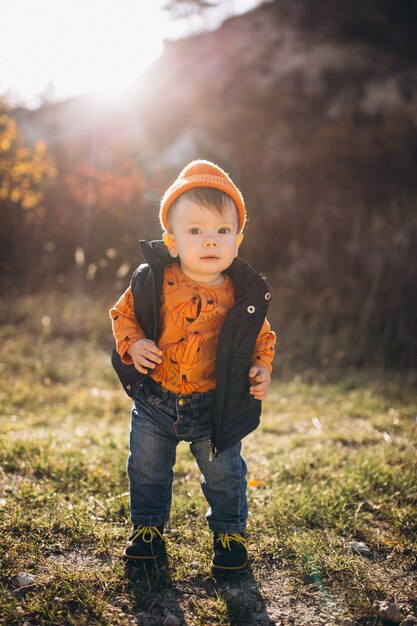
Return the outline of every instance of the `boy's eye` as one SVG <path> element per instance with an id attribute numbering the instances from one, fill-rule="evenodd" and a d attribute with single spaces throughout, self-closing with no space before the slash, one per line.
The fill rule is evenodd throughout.
<path id="1" fill-rule="evenodd" d="M 231 232 L 231 229 L 228 227 L 224 227 L 220 228 L 218 232 L 221 234 L 227 234 Z"/>
<path id="2" fill-rule="evenodd" d="M 195 227 L 194 227 L 189 230 L 190 234 L 200 234 L 200 232 L 201 232 L 199 228 Z"/>

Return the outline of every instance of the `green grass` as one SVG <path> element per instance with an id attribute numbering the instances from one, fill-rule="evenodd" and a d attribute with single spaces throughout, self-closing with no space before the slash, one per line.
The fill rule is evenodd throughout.
<path id="1" fill-rule="evenodd" d="M 211 540 L 204 521 L 205 503 L 199 487 L 199 474 L 186 444 L 179 445 L 172 517 L 167 533 L 168 565 L 152 572 L 127 569 L 119 556 L 130 528 L 126 472 L 130 404 L 112 372 L 109 360 L 110 338 L 105 339 L 106 303 L 74 320 L 75 303 L 51 300 L 15 301 L 14 310 L 30 310 L 33 314 L 12 325 L 13 311 L 2 310 L 0 373 L 1 458 L 0 479 L 0 624 L 137 624 L 135 615 L 141 611 L 157 617 L 157 596 L 175 601 L 184 624 L 229 624 L 252 623 L 247 604 L 227 596 L 227 586 L 213 579 L 209 567 Z M 417 609 L 410 584 L 417 555 L 417 480 L 416 445 L 417 393 L 412 384 L 402 382 L 400 376 L 351 373 L 320 383 L 310 373 L 277 378 L 264 408 L 261 428 L 245 440 L 244 453 L 249 469 L 249 532 L 252 562 L 250 578 L 267 605 L 274 598 L 261 595 L 274 576 L 285 576 L 285 589 L 297 599 L 306 596 L 328 616 L 335 598 L 343 614 L 352 616 L 363 624 L 378 624 L 373 604 L 376 599 L 395 596 L 405 612 Z M 365 541 L 372 551 L 370 560 L 353 554 L 348 541 Z M 20 571 L 34 574 L 35 586 L 18 590 L 15 577 Z M 45 328 L 39 320 L 47 313 L 53 322 Z"/>

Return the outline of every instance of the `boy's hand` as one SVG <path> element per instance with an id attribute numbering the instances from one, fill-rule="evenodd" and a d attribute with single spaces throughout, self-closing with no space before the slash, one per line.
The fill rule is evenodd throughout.
<path id="1" fill-rule="evenodd" d="M 262 400 L 267 396 L 271 382 L 271 378 L 270 374 L 267 369 L 262 367 L 252 366 L 249 371 L 250 391 L 251 394 L 255 399 Z"/>
<path id="2" fill-rule="evenodd" d="M 135 367 L 141 374 L 147 374 L 149 369 L 154 369 L 156 365 L 161 363 L 162 361 L 161 357 L 163 353 L 152 340 L 144 338 L 133 343 L 127 351 L 132 358 Z"/>

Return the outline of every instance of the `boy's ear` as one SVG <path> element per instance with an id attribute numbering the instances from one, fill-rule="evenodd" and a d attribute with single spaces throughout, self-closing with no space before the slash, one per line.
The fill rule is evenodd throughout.
<path id="1" fill-rule="evenodd" d="M 239 255 L 238 254 L 238 250 L 242 242 L 244 236 L 243 233 L 239 233 L 237 236 L 236 241 L 236 252 L 235 256 Z"/>
<path id="2" fill-rule="evenodd" d="M 168 249 L 169 252 L 172 257 L 176 257 L 177 256 L 177 252 L 175 242 L 175 237 L 171 233 L 165 232 L 163 234 L 163 240 Z"/>

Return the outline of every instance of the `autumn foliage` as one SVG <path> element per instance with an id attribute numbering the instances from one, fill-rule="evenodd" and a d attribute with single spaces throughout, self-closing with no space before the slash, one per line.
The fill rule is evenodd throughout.
<path id="1" fill-rule="evenodd" d="M 148 184 L 144 175 L 133 168 L 133 158 L 115 151 L 112 156 L 112 161 L 105 166 L 97 165 L 86 158 L 84 145 L 73 143 L 53 156 L 43 141 L 37 141 L 33 148 L 28 146 L 6 104 L 2 102 L 0 118 L 0 194 L 2 227 L 0 237 L 0 261 L 2 268 L 2 280 L 6 288 L 12 288 L 17 279 L 24 290 L 65 283 L 70 286 L 76 276 L 88 282 L 115 281 L 125 278 L 131 267 L 129 259 L 135 257 L 140 228 L 154 219 L 147 217 L 148 203 L 141 199 Z"/>

